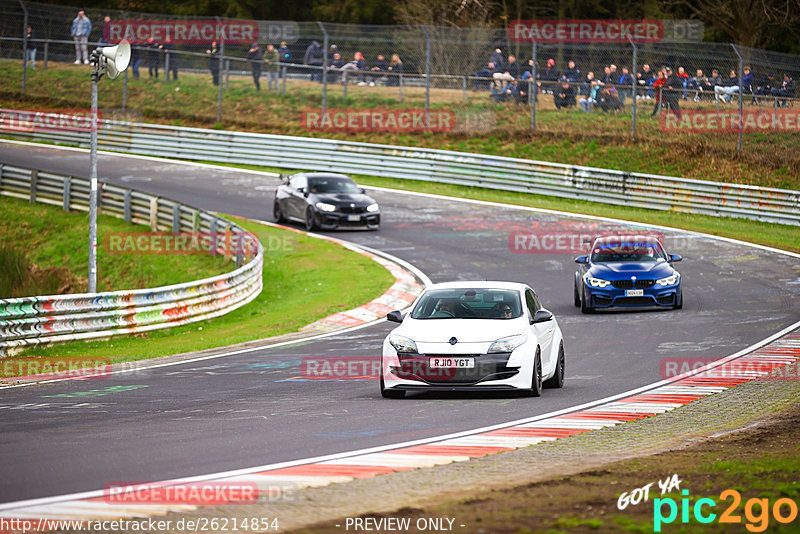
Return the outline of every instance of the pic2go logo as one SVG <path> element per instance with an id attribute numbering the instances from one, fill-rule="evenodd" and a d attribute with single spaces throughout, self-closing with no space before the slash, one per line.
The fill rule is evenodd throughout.
<path id="1" fill-rule="evenodd" d="M 751 498 L 744 503 L 745 526 L 749 532 L 762 532 L 768 528 L 771 515 L 778 523 L 787 524 L 793 522 L 798 516 L 798 505 L 790 498 L 781 498 L 775 501 L 771 508 L 769 498 Z M 715 509 L 718 503 L 710 498 L 702 498 L 695 501 L 693 505 L 688 501 L 689 490 L 682 490 L 683 497 L 680 501 L 681 524 L 686 524 L 690 522 L 690 511 L 693 512 L 694 519 L 700 523 L 705 524 L 712 523 L 718 515 L 707 509 Z M 662 524 L 671 524 L 678 518 L 679 504 L 672 498 L 654 498 L 653 506 L 654 532 L 661 532 Z M 737 490 L 729 489 L 720 493 L 719 498 L 721 502 L 731 499 L 731 503 L 719 517 L 718 523 L 742 524 L 742 517 L 736 513 L 742 500 L 741 494 Z M 668 510 L 665 516 L 665 505 Z"/>

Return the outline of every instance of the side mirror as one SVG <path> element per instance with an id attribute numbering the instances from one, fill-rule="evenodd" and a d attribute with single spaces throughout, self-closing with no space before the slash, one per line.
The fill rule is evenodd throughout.
<path id="1" fill-rule="evenodd" d="M 584 255 L 585 256 L 580 256 L 574 259 L 575 263 L 582 264 L 588 264 L 588 256 Z"/>
<path id="2" fill-rule="evenodd" d="M 678 262 L 682 261 L 682 256 L 675 254 L 670 254 L 669 258 L 671 263 L 674 262 Z"/>
<path id="3" fill-rule="evenodd" d="M 553 319 L 553 314 L 549 311 L 545 309 L 539 309 L 535 314 L 530 324 L 535 324 L 549 321 Z"/>
<path id="4" fill-rule="evenodd" d="M 366 194 L 366 192 L 365 188 L 359 188 L 359 192 L 362 194 Z"/>
<path id="5" fill-rule="evenodd" d="M 395 310 L 390 312 L 389 312 L 386 317 L 388 321 L 392 322 L 401 323 L 402 323 L 403 319 L 403 317 L 400 311 Z"/>

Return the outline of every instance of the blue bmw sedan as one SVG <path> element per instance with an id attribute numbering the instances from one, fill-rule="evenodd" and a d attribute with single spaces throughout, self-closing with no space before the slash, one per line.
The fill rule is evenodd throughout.
<path id="1" fill-rule="evenodd" d="M 591 313 L 598 309 L 617 307 L 631 307 L 654 306 L 681 309 L 683 304 L 680 274 L 672 265 L 682 260 L 681 256 L 667 254 L 663 246 L 655 237 L 636 235 L 618 235 L 598 238 L 593 243 L 590 254 L 576 258 L 579 268 L 575 274 L 574 303 L 584 313 Z"/>

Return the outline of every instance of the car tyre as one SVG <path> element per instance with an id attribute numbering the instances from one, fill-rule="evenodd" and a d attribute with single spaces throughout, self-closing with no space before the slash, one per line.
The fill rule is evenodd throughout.
<path id="1" fill-rule="evenodd" d="M 402 399 L 405 395 L 405 391 L 401 390 L 397 390 L 389 389 L 385 388 L 385 384 L 382 376 L 380 379 L 380 388 L 381 394 L 383 398 L 394 399 Z"/>
<path id="2" fill-rule="evenodd" d="M 679 291 L 676 297 L 676 303 L 673 307 L 673 309 L 679 310 L 683 308 L 683 302 L 682 291 L 683 290 Z"/>
<path id="3" fill-rule="evenodd" d="M 561 388 L 564 386 L 565 366 L 565 356 L 562 342 L 559 348 L 555 374 L 543 384 L 545 388 Z"/>
<path id="4" fill-rule="evenodd" d="M 543 386 L 542 377 L 541 360 L 540 349 L 537 347 L 534 363 L 534 367 L 532 371 L 531 384 L 531 388 L 525 391 L 525 396 L 534 397 L 541 397 Z"/>
<path id="5" fill-rule="evenodd" d="M 307 231 L 311 231 L 315 230 L 317 226 L 313 210 L 310 206 L 306 209 L 305 218 L 305 228 Z"/>
<path id="6" fill-rule="evenodd" d="M 594 312 L 594 308 L 590 306 L 586 303 L 585 295 L 581 294 L 580 304 L 581 312 L 585 314 L 590 314 Z"/>
<path id="7" fill-rule="evenodd" d="M 580 292 L 577 281 L 576 281 L 574 285 L 574 306 L 576 307 L 580 307 L 581 305 L 581 301 Z"/>
<path id="8" fill-rule="evenodd" d="M 285 223 L 286 219 L 280 206 L 279 202 L 276 200 L 274 203 L 273 212 L 273 216 L 277 223 Z"/>

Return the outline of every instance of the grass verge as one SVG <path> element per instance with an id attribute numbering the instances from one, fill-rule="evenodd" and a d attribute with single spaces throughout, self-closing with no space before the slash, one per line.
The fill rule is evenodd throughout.
<path id="1" fill-rule="evenodd" d="M 256 235 L 265 247 L 264 272 L 264 289 L 256 299 L 247 305 L 215 319 L 150 333 L 89 342 L 73 342 L 47 347 L 33 347 L 15 357 L 55 362 L 69 357 L 108 358 L 113 364 L 230 345 L 296 331 L 305 325 L 332 314 L 358 306 L 385 292 L 395 282 L 390 273 L 377 262 L 331 242 L 237 218 L 236 223 Z M 181 272 L 175 266 L 164 264 L 161 269 Z M 117 221 L 110 218 L 100 224 L 109 224 Z M 165 257 L 168 262 L 177 258 Z"/>
<path id="2" fill-rule="evenodd" d="M 286 94 L 255 90 L 250 77 L 232 76 L 224 95 L 223 123 L 216 123 L 217 89 L 211 83 L 210 74 L 181 73 L 178 83 L 129 79 L 126 115 L 117 114 L 122 105 L 121 80 L 100 84 L 99 103 L 105 117 L 184 126 L 231 129 L 269 133 L 446 149 L 650 173 L 800 190 L 800 133 L 745 133 L 741 153 L 736 153 L 736 133 L 694 133 L 662 131 L 658 117 L 649 117 L 653 101 L 640 101 L 637 116 L 637 139 L 630 138 L 631 113 L 600 113 L 567 112 L 555 110 L 551 95 L 542 95 L 537 108 L 537 132 L 531 134 L 529 107 L 492 103 L 485 91 L 432 88 L 430 96 L 431 108 L 451 110 L 460 118 L 455 130 L 449 133 L 331 132 L 310 130 L 302 121 L 304 110 L 321 108 L 321 85 L 304 81 L 288 80 Z M 15 109 L 89 108 L 89 79 L 87 67 L 52 63 L 49 69 L 29 71 L 25 97 L 19 96 L 20 61 L 0 60 L 0 107 Z M 402 102 L 398 102 L 397 88 L 349 86 L 347 97 L 339 83 L 329 84 L 327 108 L 383 108 L 404 109 L 425 107 L 424 87 L 404 87 Z M 719 111 L 712 101 L 696 102 L 681 101 L 682 108 Z M 746 101 L 746 108 L 769 110 L 765 103 L 760 109 Z M 730 111 L 730 107 L 721 106 L 720 111 Z"/>

